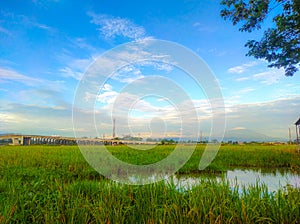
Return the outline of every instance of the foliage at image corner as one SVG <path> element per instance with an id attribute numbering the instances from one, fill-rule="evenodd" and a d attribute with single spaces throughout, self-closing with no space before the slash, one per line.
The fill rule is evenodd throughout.
<path id="1" fill-rule="evenodd" d="M 263 23 L 268 16 L 275 15 L 272 19 L 274 26 L 265 30 L 261 40 L 250 40 L 244 45 L 250 49 L 249 50 L 246 56 L 252 56 L 258 59 L 264 59 L 269 63 L 268 67 L 283 68 L 286 76 L 292 76 L 299 70 L 300 64 L 300 0 L 275 0 L 271 1 L 267 0 L 251 0 L 247 1 L 241 0 L 222 0 L 221 5 L 223 8 L 220 13 L 222 18 L 231 21 L 233 25 L 242 24 L 238 31 L 245 32 L 250 32 L 261 29 Z"/>

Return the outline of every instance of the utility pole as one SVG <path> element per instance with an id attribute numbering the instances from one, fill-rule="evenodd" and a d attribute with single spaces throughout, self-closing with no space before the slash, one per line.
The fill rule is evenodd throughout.
<path id="1" fill-rule="evenodd" d="M 300 146 L 299 141 L 300 127 L 300 117 L 296 123 L 295 122 L 296 132 L 296 138 L 297 148 L 297 152 L 300 153 Z"/>
<path id="2" fill-rule="evenodd" d="M 296 124 L 296 141 L 297 145 L 299 145 L 299 141 L 298 132 L 298 126 Z"/>
<path id="3" fill-rule="evenodd" d="M 117 119 L 113 118 L 113 135 L 112 133 L 113 139 L 116 137 L 115 130 L 115 122 L 116 120 Z"/>
<path id="4" fill-rule="evenodd" d="M 291 133 L 291 129 L 289 127 L 289 144 L 292 144 Z"/>
<path id="5" fill-rule="evenodd" d="M 202 137 L 202 131 L 200 131 L 200 144 L 202 144 L 202 139 L 203 135 Z"/>

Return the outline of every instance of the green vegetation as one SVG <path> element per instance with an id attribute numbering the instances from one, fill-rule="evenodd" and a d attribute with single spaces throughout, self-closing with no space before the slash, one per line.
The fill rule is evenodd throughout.
<path id="1" fill-rule="evenodd" d="M 273 23 L 270 28 L 264 28 L 263 36 L 260 41 L 250 40 L 244 45 L 250 49 L 249 50 L 246 56 L 253 56 L 258 59 L 263 59 L 270 63 L 268 67 L 283 68 L 286 76 L 293 76 L 299 69 L 300 58 L 299 54 L 300 26 L 300 4 L 299 0 L 279 0 L 269 1 L 257 0 L 253 1 L 235 0 L 222 0 L 221 3 L 222 7 L 221 14 L 222 17 L 231 21 L 233 25 L 242 24 L 238 31 L 245 32 L 252 32 L 261 29 L 263 27 L 265 21 L 271 18 Z"/>
<path id="2" fill-rule="evenodd" d="M 294 170 L 300 172 L 300 155 L 296 153 L 296 145 L 263 145 L 257 144 L 253 145 L 249 144 L 250 145 L 225 145 L 221 147 L 216 157 L 213 161 L 208 168 L 208 170 L 217 171 L 222 171 L 230 169 L 237 167 L 270 168 L 289 168 Z M 197 149 L 194 154 L 190 160 L 180 171 L 185 172 L 196 171 L 202 152 L 205 146 Z"/>
<path id="3" fill-rule="evenodd" d="M 237 167 L 247 167 L 270 168 L 291 168 L 300 172 L 300 155 L 296 153 L 296 145 L 262 145 L 258 144 L 252 145 L 247 145 L 223 145 L 220 149 L 215 159 L 206 170 L 211 171 L 223 171 Z M 172 152 L 176 145 L 160 145 L 155 148 L 150 150 L 139 150 L 131 149 L 125 146 L 111 147 L 108 148 L 113 155 L 121 160 L 134 164 L 150 164 L 159 161 L 167 156 Z M 198 168 L 200 159 L 205 149 L 205 145 L 199 145 L 188 162 L 178 171 L 181 173 L 190 173 L 199 172 Z"/>
<path id="4" fill-rule="evenodd" d="M 238 188 L 232 189 L 227 182 L 220 183 L 212 180 L 204 180 L 198 185 L 189 190 L 178 189 L 175 184 L 161 182 L 144 186 L 130 186 L 118 184 L 105 179 L 91 168 L 85 160 L 76 146 L 6 146 L 0 148 L 0 223 L 158 223 L 252 223 L 256 222 L 295 223 L 300 222 L 300 189 L 286 188 L 277 192 L 269 192 L 265 186 L 258 185 L 246 188 Z M 235 166 L 289 167 L 298 170 L 300 166 L 299 156 L 295 152 L 295 146 L 277 146 L 247 145 L 237 146 L 227 145 L 222 146 L 215 160 L 210 166 L 210 170 L 222 170 Z M 128 161 L 133 161 L 133 156 L 141 155 L 134 161 L 136 164 L 153 162 L 165 157 L 171 152 L 174 146 L 168 145 L 166 146 L 158 146 L 155 150 L 143 151 L 129 149 L 125 146 L 108 147 L 110 151 L 116 156 Z M 204 146 L 198 146 L 190 161 L 179 172 L 191 173 L 196 171 Z"/>

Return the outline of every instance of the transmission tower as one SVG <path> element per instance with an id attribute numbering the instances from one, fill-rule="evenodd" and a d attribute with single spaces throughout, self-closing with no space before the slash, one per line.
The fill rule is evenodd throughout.
<path id="1" fill-rule="evenodd" d="M 117 119 L 113 118 L 113 135 L 112 133 L 113 139 L 116 137 L 115 130 L 115 122 L 116 120 Z"/>

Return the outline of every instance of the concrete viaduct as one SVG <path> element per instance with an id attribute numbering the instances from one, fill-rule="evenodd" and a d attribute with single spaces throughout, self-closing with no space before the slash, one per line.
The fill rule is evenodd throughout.
<path id="1" fill-rule="evenodd" d="M 29 135 L 24 135 L 11 134 L 7 135 L 2 135 L 0 136 L 0 140 L 4 140 L 4 139 L 8 140 L 11 139 L 10 144 L 11 145 L 65 145 L 99 145 L 103 144 L 108 145 L 129 144 L 142 144 L 142 142 L 138 142 L 128 141 L 109 139 L 87 138 L 64 137 L 60 136 L 51 136 Z"/>

